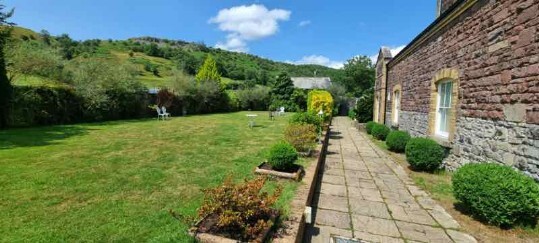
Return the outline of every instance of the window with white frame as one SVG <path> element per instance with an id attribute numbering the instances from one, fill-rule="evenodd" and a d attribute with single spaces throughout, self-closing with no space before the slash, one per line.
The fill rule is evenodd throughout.
<path id="1" fill-rule="evenodd" d="M 441 137 L 448 138 L 449 134 L 449 127 L 451 110 L 452 96 L 453 83 L 449 80 L 438 82 L 437 87 L 437 104 L 436 115 L 435 134 Z"/>
<path id="2" fill-rule="evenodd" d="M 399 115 L 400 109 L 400 98 L 401 100 L 400 90 L 396 90 L 395 92 L 394 90 L 393 101 L 393 124 L 398 124 Z"/>

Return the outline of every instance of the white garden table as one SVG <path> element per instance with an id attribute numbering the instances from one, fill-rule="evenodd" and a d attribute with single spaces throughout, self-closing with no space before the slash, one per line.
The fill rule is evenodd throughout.
<path id="1" fill-rule="evenodd" d="M 259 115 L 253 114 L 249 114 L 245 115 L 249 118 L 249 127 L 252 128 L 255 126 L 255 118 Z"/>

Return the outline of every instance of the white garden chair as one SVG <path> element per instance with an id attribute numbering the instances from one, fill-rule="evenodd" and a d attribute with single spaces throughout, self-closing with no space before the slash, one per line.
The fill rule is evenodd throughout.
<path id="1" fill-rule="evenodd" d="M 167 107 L 162 106 L 164 107 L 161 107 L 162 114 L 164 118 L 170 118 L 170 113 L 167 113 L 166 108 Z"/>
<path id="2" fill-rule="evenodd" d="M 162 113 L 160 108 L 158 107 L 156 107 L 157 114 L 158 116 L 158 120 L 160 120 L 160 118 L 163 118 L 163 120 L 165 119 L 165 115 Z"/>
<path id="3" fill-rule="evenodd" d="M 285 107 L 280 107 L 279 110 L 279 115 L 282 116 L 285 114 Z"/>

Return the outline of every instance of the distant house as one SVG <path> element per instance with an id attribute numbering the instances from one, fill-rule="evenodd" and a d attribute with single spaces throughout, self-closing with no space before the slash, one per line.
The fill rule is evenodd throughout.
<path id="1" fill-rule="evenodd" d="M 326 89 L 330 87 L 331 85 L 331 79 L 328 77 L 294 77 L 290 78 L 292 79 L 295 88 L 308 90 L 317 89 Z"/>

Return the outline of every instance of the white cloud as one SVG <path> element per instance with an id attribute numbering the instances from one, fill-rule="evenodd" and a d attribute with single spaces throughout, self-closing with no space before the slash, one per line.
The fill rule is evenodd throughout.
<path id="1" fill-rule="evenodd" d="M 224 42 L 218 42 L 214 47 L 218 48 L 231 51 L 240 52 L 248 52 L 249 49 L 248 49 L 246 41 L 234 34 L 231 34 L 227 36 L 227 41 L 223 43 Z"/>
<path id="2" fill-rule="evenodd" d="M 394 57 L 403 50 L 406 46 L 407 45 L 400 45 L 402 46 L 393 47 L 389 47 L 392 55 Z M 369 57 L 374 65 L 375 64 L 376 64 L 378 57 L 378 53 L 374 54 Z"/>
<path id="3" fill-rule="evenodd" d="M 301 64 L 315 64 L 329 67 L 338 69 L 343 67 L 345 62 L 341 61 L 337 61 L 331 60 L 328 58 L 324 56 L 320 55 L 311 55 L 309 56 L 305 56 L 300 59 L 301 60 L 295 61 L 285 61 L 288 63 L 300 65 Z"/>
<path id="4" fill-rule="evenodd" d="M 290 19 L 291 11 L 280 9 L 275 9 L 269 10 L 263 5 L 253 4 L 251 5 L 242 5 L 220 10 L 216 16 L 211 18 L 208 22 L 212 24 L 218 24 L 218 28 L 222 31 L 228 32 L 227 40 L 225 43 L 219 42 L 216 47 L 229 50 L 238 51 L 248 51 L 247 42 L 260 39 L 274 35 L 279 29 L 279 21 L 286 21 Z"/>
<path id="5" fill-rule="evenodd" d="M 303 27 L 311 24 L 311 21 L 309 20 L 303 20 L 305 21 L 301 21 L 298 25 L 299 27 Z"/>

